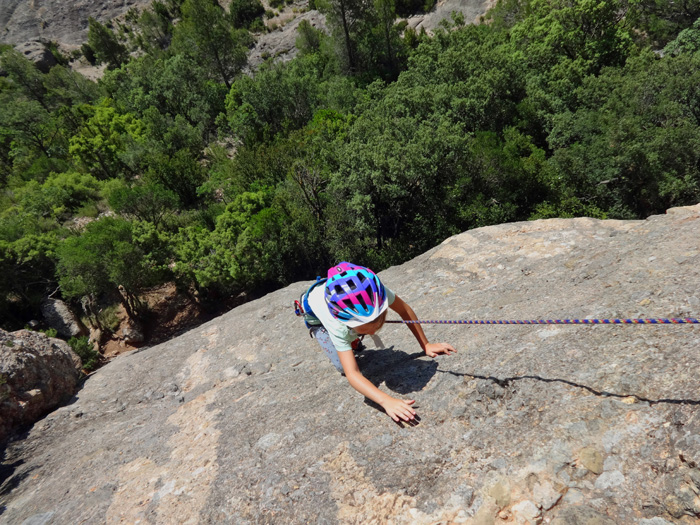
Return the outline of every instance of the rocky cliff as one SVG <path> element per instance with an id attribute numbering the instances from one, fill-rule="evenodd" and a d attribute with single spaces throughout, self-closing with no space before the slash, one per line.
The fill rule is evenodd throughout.
<path id="1" fill-rule="evenodd" d="M 427 326 L 430 340 L 452 342 L 460 353 L 432 360 L 423 356 L 406 326 L 388 325 L 358 358 L 363 373 L 382 389 L 396 396 L 416 399 L 421 422 L 416 427 L 399 427 L 376 407 L 366 403 L 331 366 L 292 311 L 292 301 L 310 284 L 304 281 L 240 307 L 170 342 L 124 355 L 92 375 L 70 404 L 52 413 L 6 450 L 0 499 L 0 523 L 72 523 L 543 523 L 575 525 L 698 523 L 700 519 L 700 325 L 545 326 Z M 379 274 L 423 318 L 462 319 L 519 319 L 698 316 L 700 312 L 700 204 L 641 221 L 549 220 L 486 227 L 458 235 L 414 260 Z"/>
<path id="2" fill-rule="evenodd" d="M 151 4 L 152 0 L 73 0 L 69 1 L 59 0 L 26 1 L 18 0 L 0 0 L 0 42 L 11 44 L 20 44 L 27 41 L 43 39 L 47 41 L 51 40 L 68 47 L 78 47 L 87 40 L 88 19 L 92 17 L 103 23 L 123 15 L 132 7 L 141 8 Z"/>
<path id="3" fill-rule="evenodd" d="M 87 41 L 88 21 L 90 17 L 104 23 L 124 15 L 131 8 L 143 9 L 151 4 L 153 0 L 99 0 L 95 1 L 79 0 L 49 0 L 25 2 L 18 0 L 0 0 L 0 42 L 14 45 L 29 58 L 38 62 L 52 58 L 38 41 L 55 41 L 64 51 L 75 49 Z M 268 57 L 276 57 L 282 60 L 289 60 L 296 55 L 295 44 L 298 24 L 303 20 L 309 21 L 316 28 L 325 28 L 325 19 L 316 9 L 297 16 L 296 12 L 308 8 L 308 0 L 298 0 L 285 7 L 278 9 L 279 15 L 267 22 L 281 25 L 280 29 L 259 35 L 256 44 L 249 54 L 250 69 L 255 69 Z M 439 0 L 430 13 L 413 16 L 408 19 L 409 26 L 418 29 L 434 30 L 444 18 L 450 20 L 451 11 L 462 12 L 466 23 L 478 23 L 480 17 L 494 4 L 494 0 Z M 102 75 L 102 69 L 95 71 L 78 64 L 73 65 L 89 76 Z M 43 68 L 47 70 L 55 63 L 46 62 Z M 218 0 L 224 6 L 228 6 L 229 0 Z M 268 0 L 262 0 L 265 7 L 269 7 Z"/>

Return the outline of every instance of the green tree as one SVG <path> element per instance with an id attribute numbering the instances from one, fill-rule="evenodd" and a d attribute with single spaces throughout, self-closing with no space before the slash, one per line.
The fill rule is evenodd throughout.
<path id="1" fill-rule="evenodd" d="M 54 231 L 38 235 L 28 234 L 12 242 L 0 239 L 0 316 L 2 328 L 6 330 L 13 330 L 23 328 L 28 320 L 40 316 L 39 307 L 42 300 L 56 288 L 55 267 L 56 257 L 55 252 L 58 242 L 58 237 Z"/>
<path id="2" fill-rule="evenodd" d="M 665 54 L 681 54 L 683 53 L 692 54 L 700 51 L 700 18 L 694 22 L 692 26 L 682 30 L 675 39 L 670 42 L 665 46 L 664 51 Z"/>
<path id="3" fill-rule="evenodd" d="M 46 92 L 46 99 L 49 106 L 53 109 L 60 109 L 65 106 L 70 106 L 78 104 L 92 104 L 98 101 L 102 94 L 100 86 L 82 75 L 65 67 L 59 65 L 52 67 L 49 73 L 43 76 L 43 82 Z"/>
<path id="4" fill-rule="evenodd" d="M 62 293 L 67 298 L 105 295 L 112 298 L 118 297 L 130 317 L 139 316 L 133 307 L 137 303 L 134 295 L 147 285 L 152 284 L 153 271 L 146 263 L 145 253 L 134 242 L 131 223 L 122 219 L 108 217 L 89 223 L 81 235 L 68 238 L 58 246 L 56 252 L 58 257 L 57 272 Z M 126 294 L 119 292 L 120 285 Z"/>
<path id="5" fill-rule="evenodd" d="M 607 69 L 598 77 L 589 77 L 578 92 L 583 104 L 575 111 L 566 111 L 556 115 L 549 141 L 554 151 L 551 162 L 562 182 L 583 203 L 597 206 L 616 218 L 642 218 L 654 213 L 661 213 L 670 207 L 695 203 L 700 199 L 700 90 L 700 58 L 695 55 L 683 55 L 659 58 L 649 51 L 630 61 L 623 69 Z"/>
<path id="6" fill-rule="evenodd" d="M 118 70 L 107 72 L 102 83 L 122 113 L 133 113 L 142 118 L 153 107 L 161 114 L 173 119 L 178 115 L 186 120 L 190 125 L 201 129 L 203 137 L 208 137 L 216 131 L 215 118 L 224 111 L 224 99 L 227 91 L 226 87 L 208 79 L 207 70 L 192 57 L 181 53 L 170 57 L 155 58 L 146 56 L 133 60 Z"/>
<path id="7" fill-rule="evenodd" d="M 265 8 L 259 0 L 232 0 L 229 6 L 229 16 L 234 27 L 239 28 L 248 28 L 253 21 L 260 18 L 265 12 Z"/>
<path id="8" fill-rule="evenodd" d="M 124 185 L 116 188 L 109 193 L 108 202 L 114 211 L 129 218 L 133 218 L 153 224 L 157 228 L 168 215 L 174 212 L 178 204 L 178 198 L 176 194 L 159 184 L 152 182 L 148 182 L 144 184 L 135 185 L 131 187 Z"/>
<path id="9" fill-rule="evenodd" d="M 232 80 L 245 66 L 247 62 L 247 48 L 252 42 L 247 30 L 235 30 L 216 0 L 186 0 L 182 7 L 182 19 L 175 28 L 173 42 L 177 52 L 192 56 L 195 60 L 205 65 L 210 73 L 210 78 L 215 78 L 223 83 L 230 89 Z"/>
<path id="10" fill-rule="evenodd" d="M 110 69 L 119 67 L 129 59 L 128 51 L 124 45 L 120 43 L 117 37 L 111 29 L 91 17 L 89 18 L 88 41 L 88 45 L 93 51 L 98 62 L 107 64 Z"/>
<path id="11" fill-rule="evenodd" d="M 31 181 L 14 192 L 18 202 L 22 209 L 40 217 L 51 217 L 61 221 L 73 215 L 80 208 L 101 199 L 101 183 L 91 175 L 74 172 L 67 173 L 51 174 L 44 183 L 40 184 L 36 181 Z"/>
<path id="12" fill-rule="evenodd" d="M 302 20 L 297 27 L 298 35 L 295 42 L 296 47 L 302 55 L 317 52 L 320 48 L 323 36 L 323 32 L 315 28 L 306 20 Z"/>
<path id="13" fill-rule="evenodd" d="M 54 152 L 54 146 L 60 143 L 60 131 L 55 120 L 51 116 L 39 103 L 33 100 L 20 99 L 10 96 L 0 94 L 0 125 L 4 133 L 16 142 L 9 146 L 16 151 L 23 147 L 33 150 L 37 150 L 46 157 L 52 156 Z"/>
<path id="14" fill-rule="evenodd" d="M 144 122 L 146 127 L 144 147 L 139 158 L 135 160 L 147 181 L 159 184 L 178 195 L 181 206 L 189 207 L 194 205 L 198 200 L 197 188 L 203 183 L 205 169 L 202 162 L 203 143 L 201 129 L 190 125 L 184 117 L 178 115 L 174 118 L 160 113 L 153 108 L 149 108 L 144 115 Z"/>
<path id="15" fill-rule="evenodd" d="M 316 0 L 317 9 L 325 14 L 332 32 L 340 61 L 345 71 L 351 74 L 358 72 L 359 63 L 357 45 L 358 34 L 368 7 L 367 0 Z"/>
<path id="16" fill-rule="evenodd" d="M 640 0 L 630 4 L 631 9 L 628 15 L 631 25 L 636 28 L 641 42 L 658 49 L 673 40 L 680 32 L 691 27 L 700 16 L 700 0 L 685 0 L 681 2 L 677 2 L 666 0 Z"/>
<path id="17" fill-rule="evenodd" d="M 332 66 L 327 56 L 320 54 L 308 54 L 288 64 L 276 62 L 263 65 L 253 77 L 245 75 L 237 79 L 226 98 L 226 113 L 228 124 L 234 135 L 247 145 L 274 140 L 276 136 L 304 126 L 312 117 L 316 109 L 325 105 L 332 109 L 340 109 L 333 106 L 332 98 L 340 94 L 347 86 L 340 86 L 326 77 L 326 66 Z"/>
<path id="18" fill-rule="evenodd" d="M 0 55 L 0 65 L 14 85 L 24 94 L 27 99 L 37 102 L 46 111 L 50 110 L 46 100 L 46 90 L 43 80 L 43 75 L 33 63 L 27 59 L 20 53 L 11 48 L 3 51 Z"/>
<path id="19" fill-rule="evenodd" d="M 108 179 L 126 175 L 132 173 L 132 168 L 127 161 L 127 156 L 131 148 L 137 147 L 143 139 L 144 127 L 143 123 L 132 114 L 119 114 L 109 99 L 105 99 L 100 105 L 96 106 L 85 105 L 81 106 L 84 122 L 77 134 L 71 137 L 69 151 L 73 158 L 99 179 Z"/>
<path id="20" fill-rule="evenodd" d="M 152 3 L 150 7 L 142 11 L 134 10 L 130 17 L 126 17 L 132 26 L 126 30 L 133 47 L 138 48 L 151 55 L 159 55 L 169 47 L 173 38 L 174 21 L 180 17 L 182 0 L 164 2 L 157 0 Z"/>

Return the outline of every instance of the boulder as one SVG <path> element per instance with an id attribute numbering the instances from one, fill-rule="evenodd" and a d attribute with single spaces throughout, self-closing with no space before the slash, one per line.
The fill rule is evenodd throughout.
<path id="1" fill-rule="evenodd" d="M 58 332 L 58 335 L 68 338 L 84 335 L 88 335 L 88 330 L 76 315 L 65 302 L 57 299 L 48 298 L 41 304 L 41 311 L 47 324 Z"/>
<path id="2" fill-rule="evenodd" d="M 388 323 L 376 337 L 363 339 L 367 348 L 356 357 L 364 377 L 394 397 L 417 400 L 418 426 L 396 425 L 379 407 L 364 400 L 334 368 L 293 312 L 292 303 L 312 282 L 300 282 L 243 305 L 166 343 L 125 353 L 90 375 L 73 404 L 58 409 L 9 446 L 3 467 L 8 479 L 0 491 L 1 518 L 8 523 L 35 523 L 49 515 L 63 523 L 316 523 L 475 524 L 556 523 L 560 525 L 698 523 L 700 483 L 700 325 L 426 325 L 429 340 L 451 342 L 460 353 L 429 359 L 406 326 Z M 555 219 L 505 224 L 472 230 L 450 238 L 423 255 L 378 274 L 423 319 L 470 320 L 699 317 L 700 249 L 700 204 L 639 221 Z"/>
<path id="3" fill-rule="evenodd" d="M 10 333 L 0 330 L 0 443 L 4 442 L 15 431 L 33 423 L 73 395 L 81 377 L 81 360 L 64 341 L 48 337 L 41 333 L 23 330 Z"/>
<path id="4" fill-rule="evenodd" d="M 121 331 L 121 338 L 125 343 L 129 344 L 140 343 L 144 341 L 145 337 L 144 338 L 143 328 L 140 323 L 132 320 L 128 320 L 128 321 L 122 324 Z"/>
<path id="5" fill-rule="evenodd" d="M 41 72 L 48 73 L 51 68 L 57 64 L 56 58 L 54 56 L 41 41 L 32 40 L 15 46 L 16 50 L 24 55 L 28 59 L 33 62 Z"/>

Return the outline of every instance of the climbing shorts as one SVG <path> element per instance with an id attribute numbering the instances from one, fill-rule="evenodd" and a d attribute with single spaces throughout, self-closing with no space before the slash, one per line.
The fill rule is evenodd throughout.
<path id="1" fill-rule="evenodd" d="M 333 365 L 340 373 L 344 373 L 342 365 L 339 358 L 338 353 L 330 338 L 329 334 L 323 326 L 315 326 L 310 329 L 311 335 L 317 340 L 322 349 Z"/>

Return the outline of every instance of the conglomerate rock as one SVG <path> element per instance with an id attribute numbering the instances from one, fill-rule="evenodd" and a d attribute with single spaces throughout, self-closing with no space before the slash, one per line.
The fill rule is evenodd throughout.
<path id="1" fill-rule="evenodd" d="M 448 341 L 459 349 L 458 355 L 426 358 L 405 325 L 387 325 L 358 357 L 361 370 L 375 385 L 397 397 L 417 399 L 420 425 L 400 427 L 353 390 L 322 354 L 292 310 L 292 301 L 311 283 L 301 282 L 244 305 L 169 342 L 120 357 L 90 377 L 72 405 L 59 409 L 38 423 L 27 437 L 6 449 L 5 470 L 10 475 L 0 490 L 0 522 L 18 524 L 30 519 L 56 523 L 468 523 L 636 524 L 698 523 L 700 516 L 700 325 L 631 325 L 425 326 L 431 341 Z M 424 319 L 523 319 L 699 316 L 700 311 L 700 204 L 641 221 L 546 220 L 487 227 L 459 234 L 414 260 L 379 274 Z"/>
<path id="2" fill-rule="evenodd" d="M 22 330 L 10 333 L 0 330 L 0 443 L 4 443 L 8 436 L 19 428 L 32 424 L 72 396 L 75 392 L 81 375 L 81 360 L 65 342 L 59 339 L 50 338 L 43 334 L 26 330 Z"/>

